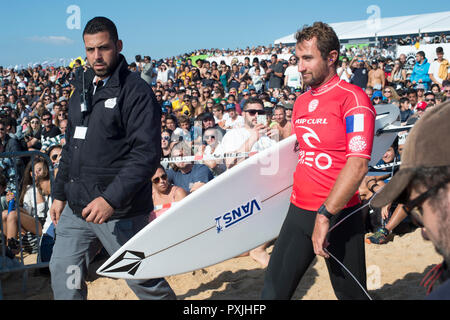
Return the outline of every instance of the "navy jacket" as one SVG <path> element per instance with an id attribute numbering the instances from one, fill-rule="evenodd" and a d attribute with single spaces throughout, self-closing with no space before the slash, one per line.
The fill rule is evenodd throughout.
<path id="1" fill-rule="evenodd" d="M 94 75 L 91 68 L 85 74 L 85 86 L 89 88 L 88 96 L 92 97 L 90 112 L 83 117 L 81 110 L 82 77 L 76 79 L 74 91 L 69 102 L 68 125 L 66 135 L 66 144 L 63 149 L 58 174 L 55 180 L 53 195 L 54 199 L 67 201 L 74 213 L 79 216 L 89 202 L 101 195 L 115 210 L 112 219 L 128 217 L 151 212 L 153 208 L 151 178 L 160 162 L 161 148 L 161 110 L 150 86 L 135 73 L 130 72 L 125 58 L 120 54 L 118 66 L 105 85 L 92 96 Z M 85 139 L 78 139 L 74 137 L 77 125 L 87 127 Z"/>

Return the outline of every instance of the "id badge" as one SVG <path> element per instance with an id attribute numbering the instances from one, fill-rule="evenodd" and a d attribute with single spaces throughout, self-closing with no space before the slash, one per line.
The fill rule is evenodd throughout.
<path id="1" fill-rule="evenodd" d="M 88 127 L 78 126 L 75 129 L 74 137 L 75 139 L 79 139 L 83 140 L 85 139 Z"/>

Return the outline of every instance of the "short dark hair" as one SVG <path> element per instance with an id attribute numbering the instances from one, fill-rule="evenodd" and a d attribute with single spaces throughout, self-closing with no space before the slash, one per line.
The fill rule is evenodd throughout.
<path id="1" fill-rule="evenodd" d="M 96 17 L 87 22 L 83 32 L 83 39 L 85 35 L 86 34 L 90 34 L 90 35 L 105 31 L 109 33 L 110 37 L 110 38 L 114 43 L 118 41 L 118 34 L 117 29 L 114 23 L 109 19 L 105 17 Z"/>
<path id="2" fill-rule="evenodd" d="M 420 55 L 421 56 L 423 57 L 421 58 L 425 58 L 425 54 L 424 51 L 418 51 L 416 54 Z"/>
<path id="3" fill-rule="evenodd" d="M 248 104 L 260 104 L 264 109 L 264 104 L 262 100 L 258 98 L 257 98 L 252 97 L 245 101 L 245 102 L 242 109 L 244 111 L 246 111 L 246 108 Z"/>
<path id="4" fill-rule="evenodd" d="M 409 102 L 409 99 L 406 97 L 402 97 L 401 99 L 400 97 L 399 103 L 402 104 L 406 102 L 410 103 Z"/>
<path id="5" fill-rule="evenodd" d="M 409 88 L 407 92 L 408 96 L 409 94 L 413 94 L 417 96 L 417 90 L 412 88 L 411 88 L 410 89 Z"/>
<path id="6" fill-rule="evenodd" d="M 317 47 L 321 53 L 322 58 L 327 61 L 328 56 L 331 51 L 336 50 L 339 55 L 333 65 L 337 66 L 339 60 L 340 44 L 339 40 L 335 32 L 328 24 L 321 22 L 314 22 L 313 26 L 307 26 L 300 30 L 294 35 L 298 43 L 316 38 L 317 43 Z"/>
<path id="7" fill-rule="evenodd" d="M 43 118 L 44 116 L 48 116 L 52 117 L 52 114 L 47 110 L 46 110 L 42 113 L 41 118 Z"/>

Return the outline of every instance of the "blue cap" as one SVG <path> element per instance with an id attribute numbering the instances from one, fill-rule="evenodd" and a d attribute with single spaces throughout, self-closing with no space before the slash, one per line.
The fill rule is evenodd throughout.
<path id="1" fill-rule="evenodd" d="M 235 104 L 234 103 L 230 103 L 226 105 L 226 110 L 233 109 L 235 109 Z"/>
<path id="2" fill-rule="evenodd" d="M 382 92 L 380 91 L 375 91 L 372 96 L 372 99 L 378 97 L 382 98 L 383 96 L 382 97 Z"/>
<path id="3" fill-rule="evenodd" d="M 278 101 L 278 99 L 274 97 L 271 97 L 270 100 L 270 102 L 275 103 L 279 102 Z"/>
<path id="4" fill-rule="evenodd" d="M 162 105 L 165 106 L 172 106 L 172 103 L 169 101 L 164 101 Z"/>
<path id="5" fill-rule="evenodd" d="M 244 93 L 249 93 L 249 90 L 247 89 L 245 89 L 241 92 Z"/>

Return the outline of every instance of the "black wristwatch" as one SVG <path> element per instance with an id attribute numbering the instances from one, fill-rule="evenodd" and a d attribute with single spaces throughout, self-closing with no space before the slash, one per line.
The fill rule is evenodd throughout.
<path id="1" fill-rule="evenodd" d="M 317 210 L 318 214 L 320 214 L 324 216 L 330 220 L 333 216 L 334 215 L 330 213 L 326 208 L 324 204 L 322 204 L 320 208 Z"/>

